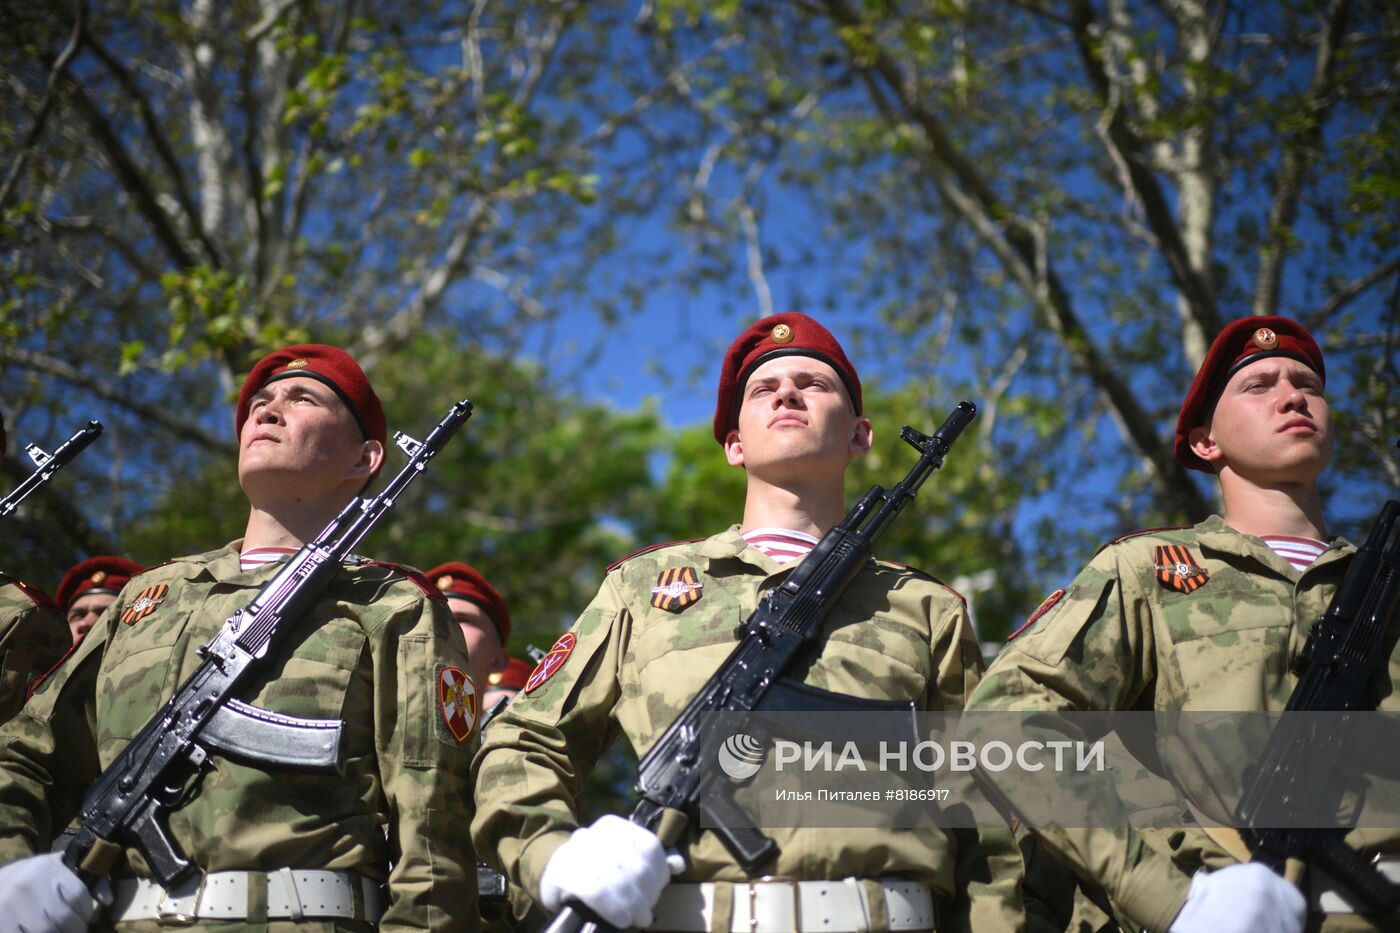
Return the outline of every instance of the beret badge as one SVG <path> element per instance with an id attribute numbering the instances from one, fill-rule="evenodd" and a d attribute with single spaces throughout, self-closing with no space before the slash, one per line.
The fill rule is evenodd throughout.
<path id="1" fill-rule="evenodd" d="M 299 358 L 288 362 L 285 369 L 292 370 L 298 370 L 309 366 L 309 361 L 304 358 Z"/>
<path id="2" fill-rule="evenodd" d="M 444 574 L 437 578 L 436 583 L 439 589 L 445 591 L 449 589 L 453 581 L 452 575 Z"/>
<path id="3" fill-rule="evenodd" d="M 784 323 L 779 323 L 772 330 L 770 336 L 774 343 L 783 344 L 790 343 L 794 338 L 794 334 L 792 328 L 788 325 Z"/>
<path id="4" fill-rule="evenodd" d="M 103 571 L 100 570 L 93 573 L 90 578 L 91 583 L 99 586 L 107 579 L 107 574 Z"/>
<path id="5" fill-rule="evenodd" d="M 1272 329 L 1265 327 L 1258 328 L 1252 337 L 1252 341 L 1257 348 L 1267 351 L 1274 349 L 1278 343 L 1278 336 Z"/>

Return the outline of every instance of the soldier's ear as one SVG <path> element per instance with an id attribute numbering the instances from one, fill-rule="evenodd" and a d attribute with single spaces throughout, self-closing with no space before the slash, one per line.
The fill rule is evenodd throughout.
<path id="1" fill-rule="evenodd" d="M 869 419 L 864 417 L 857 417 L 850 446 L 851 456 L 863 455 L 869 452 L 873 443 L 873 426 Z"/>
<path id="2" fill-rule="evenodd" d="M 725 437 L 724 446 L 727 462 L 732 466 L 745 466 L 742 441 L 738 429 L 730 429 Z"/>
<path id="3" fill-rule="evenodd" d="M 384 460 L 385 454 L 383 445 L 377 440 L 370 439 L 363 442 L 359 458 L 351 469 L 350 476 L 356 479 L 367 480 L 375 474 Z"/>
<path id="4" fill-rule="evenodd" d="M 1219 461 L 1224 455 L 1218 444 L 1215 440 L 1208 426 L 1199 425 L 1188 432 L 1188 445 L 1194 454 L 1213 468 L 1217 466 Z"/>

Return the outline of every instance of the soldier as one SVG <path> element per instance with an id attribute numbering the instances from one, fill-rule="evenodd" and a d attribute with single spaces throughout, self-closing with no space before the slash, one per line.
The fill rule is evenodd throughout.
<path id="1" fill-rule="evenodd" d="M 1108 543 L 1066 589 L 1056 590 L 993 664 L 974 695 L 973 708 L 1004 710 L 1282 711 L 1297 681 L 1287 662 L 1300 652 L 1310 626 L 1324 612 L 1356 549 L 1327 533 L 1316 481 L 1330 460 L 1334 430 L 1324 393 L 1325 367 L 1320 347 L 1302 326 L 1283 317 L 1248 317 L 1230 323 L 1213 342 L 1182 405 L 1176 430 L 1175 457 L 1188 468 L 1215 474 L 1225 510 L 1192 527 L 1135 532 Z M 1260 864 L 1239 864 L 1218 840 L 1193 825 L 1153 834 L 1124 826 L 1094 829 L 1039 829 L 1042 840 L 1084 876 L 1103 885 L 1120 910 L 1138 924 L 1157 930 L 1290 931 L 1301 929 L 1309 900 L 1314 911 L 1309 924 L 1327 929 L 1372 927 L 1356 914 L 1333 914 L 1340 899 L 1323 872 L 1311 866 L 1309 897 Z M 1400 710 L 1396 654 L 1376 684 L 1382 710 Z M 1366 842 L 1354 832 L 1347 841 L 1374 854 L 1400 852 L 1400 839 L 1393 830 Z M 1393 854 L 1380 865 L 1392 878 L 1400 877 Z"/>
<path id="2" fill-rule="evenodd" d="M 8 721 L 24 703 L 30 682 L 50 669 L 69 651 L 71 642 L 58 605 L 44 592 L 0 571 L 0 723 Z M 0 416 L 0 466 L 5 462 L 5 436 L 3 418 Z"/>
<path id="3" fill-rule="evenodd" d="M 509 637 L 511 625 L 508 609 L 504 598 L 479 571 L 464 562 L 448 562 L 434 568 L 425 574 L 442 592 L 464 636 L 470 661 L 470 674 L 479 696 L 483 693 L 492 673 L 504 670 L 511 660 L 504 647 Z"/>
<path id="4" fill-rule="evenodd" d="M 118 556 L 97 556 L 74 565 L 64 576 L 56 592 L 56 601 L 65 612 L 73 647 L 79 644 L 133 575 L 142 572 L 143 568 L 129 559 Z"/>
<path id="5" fill-rule="evenodd" d="M 653 546 L 612 565 L 591 605 L 538 665 L 526 686 L 485 732 L 474 766 L 478 798 L 473 834 L 480 851 L 496 851 L 512 883 L 521 885 L 550 911 L 577 900 L 615 926 L 681 930 L 731 929 L 856 931 L 887 915 L 889 929 L 931 929 L 968 910 L 957 904 L 973 875 L 963 870 L 976 853 L 975 843 L 960 849 L 943 830 L 773 829 L 780 851 L 759 877 L 747 875 L 713 834 L 696 831 L 669 857 L 653 834 L 612 814 L 580 829 L 574 802 L 599 757 L 621 732 L 641 757 L 735 646 L 737 625 L 753 611 L 761 592 L 781 584 L 798 560 L 844 515 L 843 482 L 848 463 L 871 449 L 872 425 L 862 414 L 859 376 L 834 336 L 802 313 L 765 317 L 742 334 L 724 356 L 713 429 L 729 463 L 746 471 L 747 491 L 742 523 L 704 540 Z M 860 572 L 829 619 L 819 645 L 794 673 L 810 685 L 863 698 L 915 701 L 924 710 L 960 710 L 981 669 L 981 655 L 961 598 L 930 576 L 881 561 Z M 1020 914 L 989 922 L 988 929 L 1014 929 Z"/>
<path id="6" fill-rule="evenodd" d="M 280 657 L 252 679 L 242 699 L 280 714 L 344 721 L 342 774 L 259 767 L 218 756 L 169 814 L 170 836 L 200 870 L 191 880 L 168 892 L 153 881 L 140 855 L 129 848 L 114 873 L 114 899 L 107 916 L 121 930 L 154 930 L 172 919 L 201 930 L 338 929 L 455 929 L 475 927 L 476 907 L 470 838 L 469 740 L 474 726 L 459 700 L 468 685 L 464 644 L 439 591 L 415 571 L 354 557 L 309 612 L 273 648 Z M 135 576 L 85 640 L 0 733 L 0 861 L 0 912 L 23 929 L 79 929 L 95 908 L 81 881 L 44 849 L 76 813 L 84 791 L 200 662 L 197 651 L 276 574 L 280 563 L 323 529 L 379 470 L 384 458 L 385 416 L 370 383 L 350 355 L 326 345 L 296 345 L 267 355 L 255 366 L 241 389 L 235 416 L 239 480 L 251 506 L 244 538 L 216 550 L 170 562 Z"/>

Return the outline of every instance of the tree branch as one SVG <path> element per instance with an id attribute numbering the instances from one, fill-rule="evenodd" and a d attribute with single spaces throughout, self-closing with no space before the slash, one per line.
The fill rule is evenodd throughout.
<path id="1" fill-rule="evenodd" d="M 224 264 L 220 253 L 204 228 L 184 175 L 184 171 L 161 127 L 150 100 L 129 69 L 105 48 L 94 36 L 88 42 L 93 51 L 115 77 L 123 92 L 135 102 L 142 119 L 147 138 L 159 156 L 171 178 L 175 196 L 196 238 L 200 243 L 212 267 L 221 268 Z"/>
<path id="2" fill-rule="evenodd" d="M 1348 283 L 1327 301 L 1322 308 L 1307 317 L 1307 327 L 1318 328 L 1348 303 L 1373 285 L 1382 281 L 1400 271 L 1400 257 L 1397 258 Z"/>
<path id="3" fill-rule="evenodd" d="M 1322 142 L 1322 127 L 1330 111 L 1338 54 L 1345 42 L 1345 33 L 1351 10 L 1351 0 L 1330 0 L 1326 27 L 1318 43 L 1312 82 L 1304 107 L 1303 127 L 1285 137 L 1282 164 L 1275 180 L 1275 193 L 1269 216 L 1265 242 L 1260 252 L 1260 265 L 1254 289 L 1253 313 L 1276 315 L 1285 256 L 1305 177 L 1317 158 Z"/>
<path id="4" fill-rule="evenodd" d="M 151 226 L 156 236 L 174 263 L 181 267 L 191 267 L 196 264 L 171 220 L 159 203 L 155 193 L 104 115 L 79 83 L 69 75 L 65 75 L 65 88 L 70 95 L 77 110 L 92 131 L 112 165 L 119 181 L 131 195 L 138 210 Z"/>
<path id="5" fill-rule="evenodd" d="M 169 409 L 146 404 L 132 397 L 101 377 L 85 372 L 66 362 L 47 355 L 11 346 L 1 346 L 0 359 L 61 379 L 90 392 L 98 397 L 119 405 L 147 421 L 161 425 L 177 437 L 194 443 L 208 450 L 226 455 L 234 452 L 234 445 L 230 440 L 209 434 L 192 421 L 174 417 Z"/>
<path id="6" fill-rule="evenodd" d="M 1072 300 L 1043 253 L 1044 234 L 1038 235 L 1024 218 L 1019 218 L 998 198 L 985 178 L 954 142 L 939 118 L 912 98 L 889 54 L 880 48 L 873 62 L 860 70 L 878 106 L 888 107 L 875 85 L 880 81 L 898 101 L 900 113 L 885 113 L 894 123 L 907 118 L 922 130 L 932 179 L 947 202 L 969 223 L 1043 315 L 1076 362 L 1090 378 L 1121 433 L 1146 460 L 1165 500 L 1182 516 L 1201 517 L 1212 510 L 1174 456 L 1170 446 L 1155 433 L 1151 419 L 1138 403 L 1136 392 L 1115 373 L 1079 319 Z M 844 28 L 860 26 L 860 20 L 844 0 L 824 0 L 832 18 Z"/>
<path id="7" fill-rule="evenodd" d="M 56 87 L 61 77 L 65 75 L 68 65 L 85 41 L 84 26 L 86 15 L 85 3 L 78 2 L 68 43 L 51 65 L 43 95 L 32 125 L 0 190 L 0 213 L 4 210 L 18 184 L 29 158 L 43 133 L 56 97 Z"/>
<path id="8" fill-rule="evenodd" d="M 1108 109 L 1105 131 L 1106 142 L 1125 168 L 1132 192 L 1142 205 L 1146 221 L 1157 239 L 1159 249 L 1175 286 L 1187 302 L 1191 317 L 1204 333 L 1212 337 L 1221 329 L 1222 323 L 1213 294 L 1207 283 L 1192 266 L 1187 249 L 1165 193 L 1153 171 L 1147 143 L 1138 136 L 1121 105 L 1113 105 L 1112 80 L 1106 69 L 1099 46 L 1098 34 L 1103 31 L 1090 0 L 1073 0 L 1073 33 L 1087 76 Z"/>
<path id="9" fill-rule="evenodd" d="M 286 12 L 303 2 L 303 0 L 282 0 L 269 10 L 262 19 L 251 27 L 244 33 L 243 40 L 247 45 L 253 45 L 263 38 L 277 23 Z"/>

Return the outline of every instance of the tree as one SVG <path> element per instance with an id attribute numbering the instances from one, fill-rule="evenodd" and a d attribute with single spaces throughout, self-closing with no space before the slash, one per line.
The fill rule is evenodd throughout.
<path id="1" fill-rule="evenodd" d="M 1400 267 L 1392 205 L 1377 194 L 1397 187 L 1397 96 L 1390 75 L 1400 24 L 1394 5 L 1346 0 L 1239 8 L 1223 4 L 1106 2 L 969 4 L 953 0 L 696 4 L 677 0 L 656 4 L 650 24 L 656 61 L 665 64 L 728 38 L 724 54 L 706 57 L 685 100 L 696 117 L 667 141 L 696 166 L 679 215 L 695 246 L 697 274 L 752 288 L 754 307 L 825 308 L 865 339 L 865 354 L 892 360 L 896 374 L 958 373 L 993 413 L 981 425 L 1001 476 L 1032 477 L 1016 528 L 1026 537 L 1040 515 L 1101 513 L 1100 529 L 1198 519 L 1213 507 L 1205 487 L 1173 461 L 1170 444 L 1179 397 L 1221 322 L 1244 313 L 1289 313 L 1318 332 L 1327 348 L 1343 443 L 1330 482 L 1347 532 L 1374 513 L 1374 495 L 1400 483 L 1400 454 L 1395 451 Z M 1051 532 L 1044 553 L 1058 553 L 1077 520 Z"/>
<path id="2" fill-rule="evenodd" d="M 584 286 L 596 255 L 610 247 L 612 218 L 589 209 L 598 194 L 596 163 L 619 131 L 646 113 L 648 88 L 631 93 L 601 38 L 617 27 L 617 16 L 578 2 L 461 5 L 425 0 L 369 10 L 347 0 L 258 0 L 88 4 L 82 0 L 36 5 L 0 0 L 0 60 L 10 92 L 0 102 L 0 149 L 7 157 L 0 190 L 0 371 L 11 437 L 55 443 L 88 417 L 100 416 L 108 431 L 91 453 L 7 530 L 5 566 L 51 570 L 92 552 L 121 549 L 152 503 L 186 504 L 184 478 L 217 474 L 233 452 L 227 411 L 245 371 L 268 348 L 297 341 L 341 339 L 370 371 L 405 364 L 409 342 L 428 332 L 463 355 L 509 358 L 530 349 L 561 385 L 588 368 L 589 351 L 552 342 L 561 303 L 609 314 L 619 296 Z M 5 471 L 17 479 L 26 467 L 12 458 Z M 170 514 L 157 525 L 194 521 Z"/>

